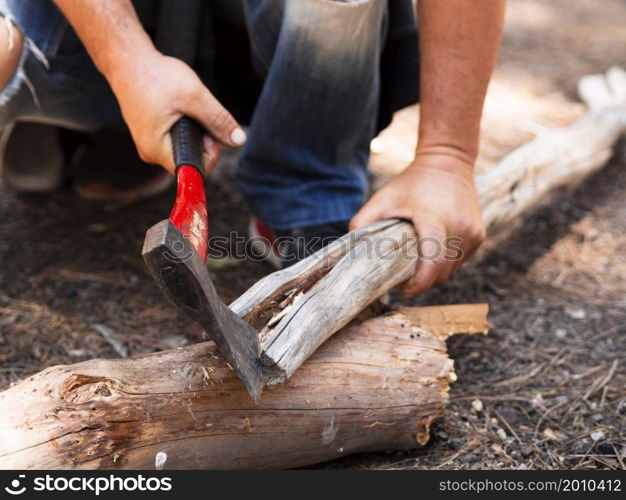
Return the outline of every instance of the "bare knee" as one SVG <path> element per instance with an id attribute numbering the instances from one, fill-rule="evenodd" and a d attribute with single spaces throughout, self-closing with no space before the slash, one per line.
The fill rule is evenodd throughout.
<path id="1" fill-rule="evenodd" d="M 4 17 L 0 16 L 0 89 L 4 89 L 11 80 L 18 68 L 24 45 L 24 37 L 21 31 L 12 23 L 7 21 Z"/>

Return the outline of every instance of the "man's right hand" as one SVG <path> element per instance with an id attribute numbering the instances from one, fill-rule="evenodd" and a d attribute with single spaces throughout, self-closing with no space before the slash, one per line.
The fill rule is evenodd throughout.
<path id="1" fill-rule="evenodd" d="M 206 88 L 192 69 L 179 60 L 165 56 L 157 51 L 137 16 L 131 0 L 54 0 L 76 31 L 96 65 L 109 82 L 119 102 L 123 116 L 130 130 L 140 156 L 146 163 L 159 164 L 173 173 L 174 167 L 170 130 L 179 118 L 185 115 L 195 119 L 205 130 L 203 159 L 207 174 L 219 160 L 220 145 L 240 148 L 246 141 L 246 135 L 233 118 Z"/>
<path id="2" fill-rule="evenodd" d="M 160 164 L 172 173 L 175 168 L 174 164 L 170 131 L 175 122 L 182 116 L 188 116 L 196 120 L 207 132 L 203 139 L 203 161 L 206 173 L 211 171 L 219 159 L 220 146 L 239 147 L 245 143 L 246 135 L 229 112 L 225 109 L 205 86 L 191 68 L 180 60 L 166 56 L 153 49 L 148 55 L 144 53 L 139 57 L 132 57 L 132 62 L 122 56 L 119 64 L 108 73 L 109 81 L 120 105 L 123 116 L 130 130 L 141 159 L 147 163 Z"/>

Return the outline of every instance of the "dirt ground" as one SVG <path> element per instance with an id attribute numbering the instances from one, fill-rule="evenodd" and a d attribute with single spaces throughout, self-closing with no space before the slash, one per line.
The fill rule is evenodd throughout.
<path id="1" fill-rule="evenodd" d="M 491 308 L 488 337 L 460 336 L 449 341 L 449 353 L 455 361 L 458 379 L 451 389 L 449 409 L 433 429 L 430 445 L 417 450 L 353 456 L 321 465 L 328 468 L 524 469 L 626 468 L 626 369 L 623 358 L 626 344 L 626 159 L 623 148 L 605 168 L 572 193 L 559 194 L 505 233 L 492 236 L 478 258 L 444 285 L 405 303 L 419 305 L 488 302 Z M 46 196 L 18 196 L 0 187 L 0 389 L 45 367 L 119 355 L 99 332 L 104 325 L 123 341 L 132 356 L 199 341 L 202 333 L 166 304 L 145 271 L 140 252 L 146 228 L 167 215 L 175 193 L 137 204 L 102 204 L 79 201 L 68 188 Z M 583 0 L 510 0 L 503 48 L 486 109 L 483 148 L 478 168 L 484 170 L 543 127 L 568 124 L 584 110 L 576 101 L 576 81 L 585 74 L 605 71 L 610 65 L 626 65 L 626 1 L 604 0 L 601 5 Z M 245 235 L 249 214 L 231 179 L 235 155 L 229 154 L 209 183 L 212 234 L 227 235 L 233 230 Z M 383 135 L 372 161 L 376 186 L 410 158 L 417 114 L 414 108 L 401 112 L 392 128 Z M 263 263 L 212 263 L 219 292 L 230 301 L 272 269 Z"/>

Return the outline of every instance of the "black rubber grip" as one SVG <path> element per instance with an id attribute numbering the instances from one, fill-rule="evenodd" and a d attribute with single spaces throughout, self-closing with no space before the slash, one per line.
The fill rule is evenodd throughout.
<path id="1" fill-rule="evenodd" d="M 205 176 L 202 159 L 202 150 L 203 152 L 202 139 L 203 133 L 201 128 L 197 122 L 187 117 L 183 117 L 178 120 L 172 128 L 171 133 L 174 157 L 176 169 L 184 165 L 190 165 L 197 169 L 203 176 Z"/>

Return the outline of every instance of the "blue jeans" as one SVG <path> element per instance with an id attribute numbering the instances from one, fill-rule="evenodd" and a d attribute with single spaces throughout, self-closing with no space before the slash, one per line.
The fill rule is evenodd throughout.
<path id="1" fill-rule="evenodd" d="M 254 66 L 265 82 L 249 128 L 248 141 L 240 157 L 235 177 L 253 212 L 269 227 L 282 230 L 350 219 L 363 204 L 367 190 L 366 174 L 370 142 L 375 134 L 380 86 L 380 56 L 384 41 L 384 25 L 388 0 L 229 0 L 227 16 L 239 16 L 247 29 Z M 0 130 L 18 120 L 47 122 L 81 130 L 124 127 L 119 108 L 105 80 L 97 71 L 77 37 L 51 0 L 0 0 L 0 14 L 22 30 L 27 39 L 19 70 L 0 96 Z M 224 0 L 215 2 L 217 11 Z"/>

